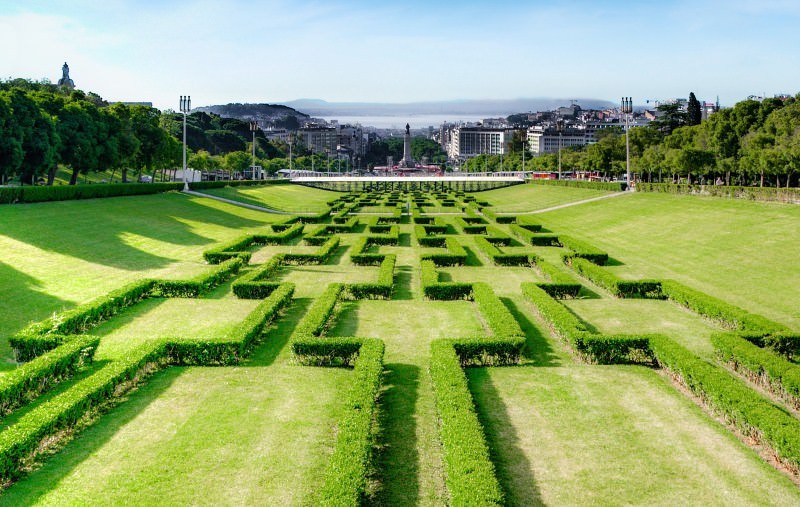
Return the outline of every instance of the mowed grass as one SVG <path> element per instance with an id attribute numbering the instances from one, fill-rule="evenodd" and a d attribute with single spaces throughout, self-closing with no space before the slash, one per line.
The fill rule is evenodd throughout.
<path id="1" fill-rule="evenodd" d="M 260 230 L 280 217 L 203 198 L 190 197 L 176 193 L 159 195 L 0 206 L 0 251 L 4 252 L 0 265 L 3 295 L 0 299 L 0 369 L 12 367 L 7 338 L 30 322 L 40 320 L 56 312 L 90 300 L 132 281 L 147 277 L 174 278 L 190 277 L 208 269 L 202 258 L 203 251 L 222 241 L 228 241 L 250 231 Z"/>
<path id="2" fill-rule="evenodd" d="M 237 324 L 245 319 L 258 304 L 258 300 L 241 300 L 233 298 L 213 299 L 173 298 L 169 299 L 153 298 L 144 301 L 124 311 L 119 315 L 95 328 L 92 333 L 102 337 L 101 344 L 98 348 L 95 358 L 99 360 L 118 358 L 126 351 L 145 342 L 166 338 L 183 341 L 202 340 L 226 336 Z"/>
<path id="3" fill-rule="evenodd" d="M 800 269 L 796 263 L 800 248 L 800 206 L 685 196 L 678 196 L 642 193 L 579 205 L 537 215 L 548 229 L 585 240 L 606 251 L 622 265 L 609 268 L 623 278 L 672 278 L 733 304 L 775 320 L 796 329 L 800 329 L 800 313 L 797 309 L 800 302 Z"/>
<path id="4" fill-rule="evenodd" d="M 494 211 L 506 213 L 519 213 L 539 210 L 562 204 L 584 200 L 610 194 L 611 192 L 600 190 L 531 184 L 521 184 L 475 194 L 478 199 L 488 201 Z"/>
<path id="5" fill-rule="evenodd" d="M 201 190 L 203 193 L 281 211 L 297 213 L 318 213 L 327 209 L 327 202 L 336 198 L 341 195 L 340 193 L 297 185 L 284 184 L 286 185 L 271 185 L 247 187 L 227 187 Z"/>
<path id="6" fill-rule="evenodd" d="M 508 505 L 797 505 L 800 501 L 800 490 L 786 477 L 768 465 L 654 371 L 639 367 L 608 367 L 575 366 L 561 368 L 523 367 L 466 370 L 480 415 L 484 422 L 500 480 L 508 496 Z"/>
<path id="7" fill-rule="evenodd" d="M 12 486 L 0 496 L 0 505 L 72 505 L 89 503 L 95 505 L 309 505 L 314 504 L 319 482 L 335 439 L 335 424 L 343 414 L 342 396 L 351 384 L 349 369 L 304 367 L 293 365 L 287 345 L 289 334 L 311 302 L 303 299 L 296 301 L 244 366 L 221 368 L 170 368 L 155 375 L 124 403 L 101 418 L 37 470 Z"/>
<path id="8" fill-rule="evenodd" d="M 710 340 L 711 335 L 722 330 L 709 321 L 673 303 L 666 301 L 634 299 L 574 299 L 561 302 L 598 332 L 605 334 L 666 334 L 685 347 L 699 355 L 713 360 L 714 350 Z"/>
<path id="9" fill-rule="evenodd" d="M 355 336 L 380 338 L 386 342 L 384 387 L 380 398 L 379 437 L 381 445 L 376 458 L 380 485 L 372 494 L 372 502 L 378 505 L 446 505 L 447 501 L 434 395 L 429 373 L 430 342 L 434 339 L 488 335 L 475 303 L 463 301 L 446 302 L 440 301 L 402 300 L 398 301 L 364 301 L 346 303 L 328 335 L 333 336 Z"/>

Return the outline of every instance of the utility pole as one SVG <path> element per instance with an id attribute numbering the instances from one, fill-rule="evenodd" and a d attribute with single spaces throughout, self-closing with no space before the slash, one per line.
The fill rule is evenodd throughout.
<path id="1" fill-rule="evenodd" d="M 183 152 L 182 161 L 184 185 L 183 191 L 189 191 L 188 179 L 187 156 L 187 129 L 186 125 L 187 119 L 187 115 L 191 109 L 191 98 L 188 96 L 180 96 L 180 103 L 179 108 L 183 115 Z"/>
<path id="2" fill-rule="evenodd" d="M 621 106 L 621 111 L 625 116 L 625 129 L 626 151 L 626 189 L 630 191 L 631 187 L 630 160 L 629 137 L 628 133 L 629 129 L 629 116 L 632 112 L 632 97 L 622 97 Z"/>

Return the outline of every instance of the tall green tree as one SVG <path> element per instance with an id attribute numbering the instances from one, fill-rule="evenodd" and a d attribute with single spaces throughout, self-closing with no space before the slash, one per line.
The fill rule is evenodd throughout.
<path id="1" fill-rule="evenodd" d="M 700 103 L 695 96 L 694 92 L 690 92 L 688 101 L 687 108 L 686 124 L 690 126 L 695 125 L 700 125 L 702 118 L 702 112 Z"/>

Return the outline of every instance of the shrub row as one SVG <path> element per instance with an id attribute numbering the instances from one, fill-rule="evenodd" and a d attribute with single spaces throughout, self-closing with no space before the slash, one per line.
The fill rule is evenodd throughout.
<path id="1" fill-rule="evenodd" d="M 696 290 L 690 288 L 674 280 L 665 280 L 661 283 L 663 295 L 671 300 L 726 327 L 742 331 L 767 334 L 788 331 L 785 327 L 756 314 L 752 314 L 740 308 Z"/>
<path id="2" fill-rule="evenodd" d="M 446 483 L 450 497 L 449 504 L 460 506 L 466 505 L 497 506 L 504 505 L 503 492 L 497 479 L 482 427 L 475 411 L 474 404 L 459 358 L 452 342 L 445 340 L 434 340 L 431 345 L 431 355 L 430 372 L 435 394 L 436 406 L 440 421 L 439 432 L 443 448 L 446 476 Z"/>
<path id="3" fill-rule="evenodd" d="M 7 480 L 17 477 L 20 472 L 21 465 L 31 454 L 35 453 L 43 439 L 76 424 L 89 410 L 100 406 L 116 395 L 118 386 L 131 379 L 149 363 L 158 362 L 163 355 L 164 346 L 162 342 L 149 342 L 131 350 L 123 357 L 105 366 L 92 375 L 23 415 L 0 434 L 0 478 Z"/>
<path id="4" fill-rule="evenodd" d="M 293 333 L 293 342 L 299 340 L 312 338 L 320 336 L 323 332 L 328 321 L 334 313 L 335 307 L 344 288 L 344 285 L 340 283 L 331 283 L 320 296 L 316 298 L 311 306 L 305 315 L 298 324 Z"/>
<path id="5" fill-rule="evenodd" d="M 576 180 L 541 180 L 533 179 L 529 182 L 536 185 L 562 186 L 567 187 L 601 190 L 616 192 L 625 190 L 628 185 L 624 182 L 600 182 Z"/>
<path id="6" fill-rule="evenodd" d="M 291 300 L 294 292 L 294 284 L 284 283 L 277 288 L 265 299 L 257 305 L 247 317 L 224 336 L 217 338 L 201 340 L 166 340 L 166 356 L 171 364 L 188 365 L 227 365 L 236 364 L 241 361 L 259 340 L 265 328 Z"/>
<path id="7" fill-rule="evenodd" d="M 183 189 L 183 183 L 161 183 L 139 184 L 134 183 L 126 184 L 121 183 L 117 184 L 100 184 L 39 186 L 0 187 L 0 204 L 19 203 L 28 203 L 99 198 L 153 194 L 179 190 Z"/>
<path id="8" fill-rule="evenodd" d="M 661 281 L 655 280 L 642 280 L 632 281 L 622 280 L 605 268 L 594 263 L 585 258 L 566 258 L 570 266 L 580 274 L 599 286 L 609 291 L 612 295 L 622 298 L 634 298 L 657 299 L 663 298 Z"/>
<path id="9" fill-rule="evenodd" d="M 433 261 L 429 260 L 421 260 L 421 284 L 425 297 L 434 300 L 446 300 L 471 299 L 472 295 L 472 284 L 467 283 L 439 282 L 439 274 Z"/>
<path id="10" fill-rule="evenodd" d="M 192 190 L 198 190 L 215 188 L 246 186 L 264 186 L 289 184 L 292 182 L 288 179 L 272 179 L 270 180 L 231 180 L 194 182 L 189 184 Z M 179 182 L 181 189 L 183 184 Z"/>
<path id="11" fill-rule="evenodd" d="M 762 333 L 739 333 L 743 338 L 760 347 L 769 349 L 776 353 L 784 356 L 788 359 L 796 359 L 800 352 L 800 335 L 788 332 L 779 332 L 766 335 Z"/>
<path id="12" fill-rule="evenodd" d="M 648 183 L 640 182 L 636 186 L 636 191 L 678 194 L 694 194 L 730 198 L 737 198 L 764 201 L 774 201 L 792 203 L 800 203 L 800 188 L 755 187 L 733 186 L 670 184 Z"/>
<path id="13" fill-rule="evenodd" d="M 563 305 L 551 297 L 545 289 L 533 283 L 522 283 L 523 293 L 534 305 L 540 315 L 546 320 L 553 331 L 573 348 L 578 355 L 589 361 L 604 364 L 639 362 L 648 364 L 652 362 L 652 355 L 649 348 L 649 336 L 612 335 L 612 336 L 593 334 L 579 318 Z"/>
<path id="14" fill-rule="evenodd" d="M 761 348 L 733 333 L 712 335 L 712 342 L 720 360 L 746 376 L 782 399 L 796 410 L 800 409 L 800 366 L 785 359 L 770 351 Z"/>
<path id="15" fill-rule="evenodd" d="M 396 255 L 392 254 L 386 254 L 381 262 L 377 282 L 371 283 L 364 283 L 346 284 L 345 289 L 347 299 L 391 299 L 394 280 L 394 270 L 396 262 Z"/>
<path id="16" fill-rule="evenodd" d="M 421 255 L 421 260 L 431 260 L 438 266 L 442 266 L 463 265 L 467 256 L 466 251 L 455 238 L 447 237 L 445 240 L 445 246 L 447 249 L 447 253 L 426 253 Z"/>
<path id="17" fill-rule="evenodd" d="M 496 295 L 488 284 L 481 282 L 473 284 L 473 297 L 494 336 L 454 341 L 454 346 L 463 366 L 472 365 L 490 365 L 513 364 L 518 362 L 525 344 L 525 336 L 514 317 L 508 309 Z"/>
<path id="18" fill-rule="evenodd" d="M 465 234 L 486 234 L 486 225 L 478 223 L 479 224 L 474 224 L 469 222 L 465 219 L 461 217 L 456 217 L 455 220 L 456 224 L 460 227 Z"/>
<path id="19" fill-rule="evenodd" d="M 583 241 L 574 238 L 569 236 L 559 236 L 558 241 L 561 245 L 565 247 L 571 251 L 570 256 L 573 257 L 577 257 L 586 259 L 598 265 L 605 265 L 608 261 L 608 254 Z"/>
<path id="20" fill-rule="evenodd" d="M 215 266 L 206 272 L 187 280 L 155 280 L 151 291 L 149 295 L 156 297 L 178 297 L 195 298 L 215 287 L 235 274 L 239 272 L 244 263 L 241 258 L 236 257 L 227 260 Z"/>
<path id="21" fill-rule="evenodd" d="M 491 242 L 487 239 L 479 236 L 475 240 L 477 246 L 497 265 L 512 266 L 517 266 L 530 265 L 530 258 L 529 254 L 523 253 L 519 253 L 507 254 L 502 252 Z"/>
<path id="22" fill-rule="evenodd" d="M 364 339 L 359 348 L 351 380 L 352 385 L 345 401 L 346 413 L 337 424 L 338 432 L 333 452 L 327 463 L 320 495 L 320 504 L 325 505 L 362 505 L 365 494 L 373 447 L 372 426 L 376 408 L 376 398 L 381 386 L 381 377 L 383 370 L 384 342 L 374 339 Z"/>
<path id="23" fill-rule="evenodd" d="M 550 280 L 550 283 L 542 284 L 537 284 L 555 299 L 561 299 L 569 297 L 573 298 L 577 296 L 581 288 L 581 284 L 571 276 L 567 274 L 556 266 L 537 256 L 532 256 L 531 259 L 543 276 Z"/>
<path id="24" fill-rule="evenodd" d="M 299 222 L 298 217 L 294 216 L 290 216 L 288 217 L 282 218 L 271 224 L 272 230 L 276 232 L 280 232 Z"/>
<path id="25" fill-rule="evenodd" d="M 562 246 L 558 236 L 550 234 L 538 234 L 519 224 L 511 224 L 510 228 L 512 232 L 526 243 L 535 246 L 553 246 L 558 247 Z"/>
<path id="26" fill-rule="evenodd" d="M 424 225 L 414 225 L 414 231 L 418 244 L 425 247 L 445 247 L 445 237 L 440 235 L 429 235 Z"/>
<path id="27" fill-rule="evenodd" d="M 57 383 L 70 377 L 81 367 L 91 362 L 95 351 L 99 343 L 99 338 L 91 336 L 80 336 L 54 349 L 11 371 L 0 377 L 0 416 L 4 415 L 25 403 L 33 399 Z"/>
<path id="28" fill-rule="evenodd" d="M 517 223 L 517 215 L 503 214 L 499 214 L 493 210 L 493 208 L 488 207 L 482 209 L 482 213 L 487 217 L 499 224 L 510 224 Z"/>
<path id="29" fill-rule="evenodd" d="M 31 324 L 9 339 L 10 344 L 15 349 L 17 361 L 28 361 L 68 340 L 66 335 L 73 335 L 85 332 L 128 307 L 152 296 L 171 296 L 194 297 L 212 288 L 240 269 L 243 263 L 239 258 L 231 259 L 208 271 L 189 280 L 165 280 L 145 279 L 133 282 L 84 304 L 57 314 L 41 321 Z"/>
<path id="30" fill-rule="evenodd" d="M 232 284 L 232 290 L 235 295 L 242 299 L 261 299 L 270 295 L 281 283 L 266 281 L 278 271 L 283 263 L 284 254 L 277 254 L 267 262 L 241 277 Z"/>
<path id="31" fill-rule="evenodd" d="M 323 264 L 339 246 L 340 240 L 338 236 L 332 236 L 324 242 L 315 253 L 287 253 L 283 254 L 283 262 L 287 264 L 299 265 L 302 264 Z"/>
<path id="32" fill-rule="evenodd" d="M 755 438 L 771 447 L 781 461 L 796 472 L 800 466 L 800 421 L 749 387 L 743 382 L 733 377 L 723 369 L 706 362 L 672 340 L 662 336 L 655 336 L 650 338 L 650 346 L 659 364 L 679 377 L 684 384 L 708 406 L 715 412 L 723 416 L 726 421 L 747 436 Z"/>

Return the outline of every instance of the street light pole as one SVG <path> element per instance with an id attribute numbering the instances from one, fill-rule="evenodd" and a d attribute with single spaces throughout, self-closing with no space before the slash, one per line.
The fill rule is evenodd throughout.
<path id="1" fill-rule="evenodd" d="M 291 133 L 290 133 L 288 137 L 289 141 L 289 167 L 290 173 L 292 170 L 292 151 L 293 137 Z"/>
<path id="2" fill-rule="evenodd" d="M 621 111 L 625 116 L 625 129 L 626 151 L 626 189 L 631 190 L 630 160 L 629 139 L 628 130 L 629 132 L 629 116 L 632 112 L 632 97 L 622 97 L 621 107 Z"/>
<path id="3" fill-rule="evenodd" d="M 562 132 L 564 127 L 563 119 L 558 119 L 556 123 L 556 127 L 558 132 L 558 179 L 560 180 L 562 179 L 561 160 L 562 136 Z"/>
<path id="4" fill-rule="evenodd" d="M 183 191 L 189 191 L 188 180 L 187 155 L 187 129 L 186 125 L 187 119 L 187 114 L 191 109 L 191 98 L 188 96 L 180 96 L 180 104 L 179 108 L 183 115 L 183 150 L 182 161 L 184 185 Z"/>

